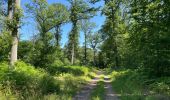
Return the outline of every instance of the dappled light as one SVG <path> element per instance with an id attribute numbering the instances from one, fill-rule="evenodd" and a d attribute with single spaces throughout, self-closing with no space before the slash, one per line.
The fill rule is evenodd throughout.
<path id="1" fill-rule="evenodd" d="M 0 0 L 0 100 L 170 100 L 170 0 Z"/>

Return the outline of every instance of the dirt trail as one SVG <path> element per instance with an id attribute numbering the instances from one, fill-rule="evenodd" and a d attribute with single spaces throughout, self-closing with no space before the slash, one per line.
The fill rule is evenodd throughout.
<path id="1" fill-rule="evenodd" d="M 96 87 L 97 83 L 98 82 L 100 78 L 99 78 L 101 74 L 102 76 L 103 72 L 98 72 L 96 78 L 92 79 L 89 84 L 88 84 L 82 88 L 82 90 L 78 92 L 77 93 L 73 98 L 72 100 L 90 100 L 90 95 L 95 87 Z M 104 93 L 106 93 L 105 96 L 105 100 L 119 100 L 116 94 L 113 92 L 111 82 L 111 78 L 105 75 L 104 78 L 105 87 L 104 87 L 106 92 Z"/>
<path id="2" fill-rule="evenodd" d="M 89 83 L 85 86 L 82 88 L 82 90 L 77 93 L 73 98 L 73 100 L 90 100 L 90 95 L 92 91 L 96 86 L 98 81 L 99 81 L 99 78 L 102 73 L 103 72 L 98 71 L 100 72 L 97 72 L 97 76 L 95 78 L 90 81 L 90 83 Z"/>
<path id="3" fill-rule="evenodd" d="M 104 79 L 105 85 L 105 89 L 106 93 L 105 96 L 105 100 L 119 100 L 116 94 L 113 92 L 111 82 L 111 78 L 107 76 L 105 76 Z"/>

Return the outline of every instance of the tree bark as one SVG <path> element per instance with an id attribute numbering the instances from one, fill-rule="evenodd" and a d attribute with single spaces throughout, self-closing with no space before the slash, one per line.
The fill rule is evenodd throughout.
<path id="1" fill-rule="evenodd" d="M 70 44 L 72 44 L 71 57 L 71 64 L 73 65 L 74 64 L 75 56 L 75 51 L 77 48 L 76 49 L 77 45 L 78 44 L 76 44 L 78 40 L 77 36 L 78 38 L 77 34 L 78 36 L 77 25 L 77 20 L 73 22 L 72 36 L 72 41 L 71 39 L 72 43 Z"/>
<path id="2" fill-rule="evenodd" d="M 74 44 L 73 42 L 72 46 L 71 59 L 71 63 L 73 66 L 74 62 Z"/>
<path id="3" fill-rule="evenodd" d="M 84 63 L 86 66 L 87 58 L 87 39 L 86 41 L 87 37 L 87 33 L 83 33 L 85 34 L 85 46 L 84 51 L 85 49 L 84 56 Z"/>
<path id="4" fill-rule="evenodd" d="M 8 0 L 8 16 L 9 20 L 12 20 L 13 16 L 13 10 L 12 3 L 13 5 L 13 0 Z"/>
<path id="5" fill-rule="evenodd" d="M 96 65 L 96 51 L 94 47 L 93 52 L 93 61 L 95 67 Z"/>
<path id="6" fill-rule="evenodd" d="M 12 43 L 11 54 L 10 65 L 13 66 L 15 65 L 13 64 L 17 61 L 17 57 L 18 45 L 19 37 L 18 39 L 19 34 L 18 36 L 19 32 L 18 34 L 18 26 L 19 25 L 15 26 L 14 30 L 12 32 Z M 19 7 L 20 9 L 20 0 L 15 0 L 15 1 L 14 14 Z M 15 19 L 18 21 L 19 21 L 19 19 Z"/>
<path id="7" fill-rule="evenodd" d="M 60 43 L 59 45 L 60 37 L 60 26 L 56 26 L 55 28 L 56 32 L 55 34 L 56 42 L 56 46 L 59 47 Z"/>

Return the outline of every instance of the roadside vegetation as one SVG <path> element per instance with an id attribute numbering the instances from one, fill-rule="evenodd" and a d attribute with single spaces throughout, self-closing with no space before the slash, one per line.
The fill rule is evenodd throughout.
<path id="1" fill-rule="evenodd" d="M 137 70 L 120 70 L 118 71 L 114 71 L 111 73 L 112 79 L 113 77 L 112 86 L 114 91 L 118 94 L 120 99 L 123 100 L 158 100 L 169 100 L 170 96 L 170 77 L 159 77 L 161 78 L 153 77 L 147 77 L 149 76 L 145 72 Z"/>
<path id="2" fill-rule="evenodd" d="M 88 82 L 89 82 L 92 76 L 96 74 L 92 74 L 93 72 L 92 68 L 85 67 L 81 66 L 67 66 L 57 67 L 61 70 L 55 70 L 55 74 L 54 75 L 54 69 L 52 73 L 40 68 L 36 68 L 21 61 L 20 61 L 15 64 L 15 69 L 11 70 L 9 70 L 8 64 L 4 62 L 0 64 L 0 91 L 1 89 L 0 95 L 1 99 L 14 99 L 19 100 L 17 99 L 26 100 L 45 100 L 47 99 L 52 100 L 56 99 L 61 100 L 71 99 L 74 94 L 84 85 Z"/>
<path id="3" fill-rule="evenodd" d="M 170 17 L 170 0 L 0 0 L 0 99 L 43 100 L 51 100 L 55 99 L 64 100 L 69 100 L 86 84 L 97 75 L 95 73 L 100 69 L 108 68 L 106 70 L 112 78 L 113 89 L 121 96 L 119 98 L 123 100 L 141 100 L 170 99 Z M 103 99 L 104 89 L 103 81 L 101 80 L 97 85 L 92 94 L 92 99 Z M 95 66 L 96 68 L 88 66 Z"/>

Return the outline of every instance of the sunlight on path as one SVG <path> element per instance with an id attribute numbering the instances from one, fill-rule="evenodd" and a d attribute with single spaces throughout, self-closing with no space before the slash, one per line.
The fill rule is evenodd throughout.
<path id="1" fill-rule="evenodd" d="M 111 78 L 108 76 L 104 76 L 105 87 L 104 87 L 106 91 L 105 98 L 105 100 L 119 100 L 117 96 L 118 95 L 113 92 L 111 82 Z"/>
<path id="2" fill-rule="evenodd" d="M 99 71 L 100 72 L 98 72 L 96 77 L 90 81 L 90 83 L 83 87 L 81 91 L 77 92 L 77 93 L 73 98 L 73 100 L 90 100 L 89 97 L 90 99 L 90 95 L 92 91 L 96 86 L 98 81 L 99 81 L 100 75 L 103 73 Z"/>
<path id="3" fill-rule="evenodd" d="M 97 83 L 100 79 L 101 75 L 102 76 L 104 76 L 104 80 L 103 80 L 105 85 L 104 86 L 106 92 L 105 93 L 105 100 L 119 100 L 118 98 L 118 94 L 116 94 L 113 92 L 111 83 L 112 81 L 110 76 L 104 75 L 103 74 L 103 72 L 98 72 L 96 77 L 90 81 L 90 83 L 83 87 L 81 91 L 77 92 L 77 93 L 73 98 L 73 100 L 90 100 L 90 95 L 95 87 L 96 87 Z"/>

